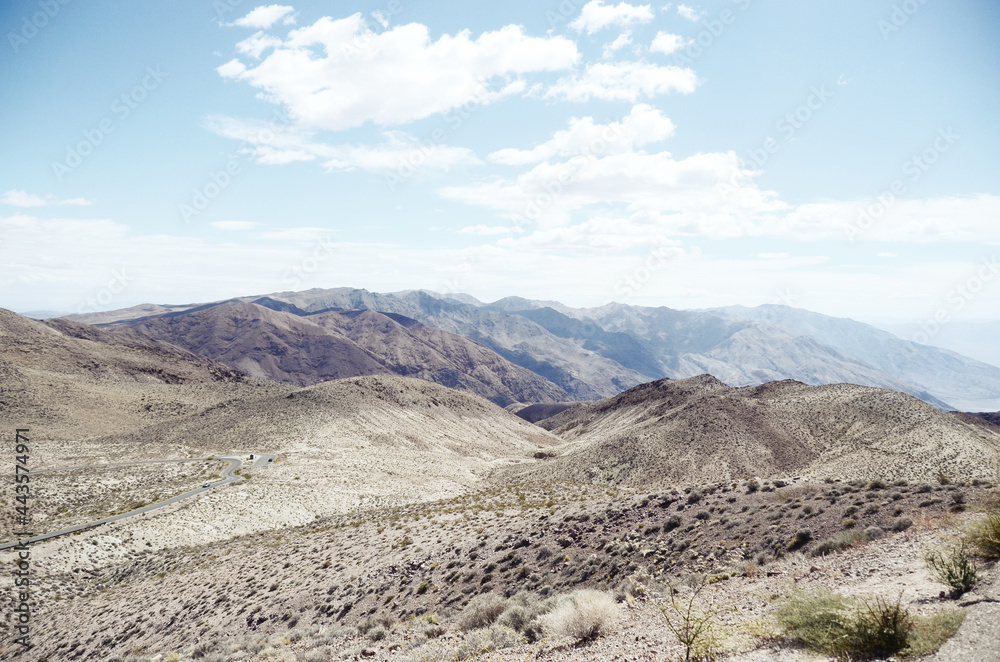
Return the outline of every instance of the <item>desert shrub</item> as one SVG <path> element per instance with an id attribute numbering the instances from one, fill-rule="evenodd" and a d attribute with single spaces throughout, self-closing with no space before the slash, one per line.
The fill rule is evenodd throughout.
<path id="1" fill-rule="evenodd" d="M 332 654 L 330 648 L 316 648 L 303 653 L 301 659 L 305 662 L 329 662 L 332 658 Z"/>
<path id="2" fill-rule="evenodd" d="M 891 602 L 878 598 L 875 602 L 857 604 L 826 589 L 811 593 L 798 592 L 782 604 L 776 612 L 778 621 L 791 637 L 816 650 L 839 657 L 849 659 L 883 657 L 897 653 L 907 647 L 914 622 L 899 600 Z"/>
<path id="3" fill-rule="evenodd" d="M 692 489 L 687 495 L 687 503 L 692 504 L 700 502 L 704 497 L 703 493 L 697 489 Z"/>
<path id="4" fill-rule="evenodd" d="M 570 637 L 578 641 L 590 640 L 614 631 L 619 621 L 621 608 L 609 594 L 591 589 L 582 589 L 565 596 L 561 596 L 552 610 L 543 619 L 544 627 L 553 634 Z"/>
<path id="5" fill-rule="evenodd" d="M 710 583 L 702 576 L 695 584 L 687 595 L 681 597 L 678 590 L 672 586 L 668 588 L 670 601 L 658 606 L 664 617 L 667 628 L 683 649 L 683 662 L 712 659 L 717 642 L 716 630 L 718 615 L 711 602 L 702 598 L 702 594 Z"/>
<path id="6" fill-rule="evenodd" d="M 989 559 L 1000 559 L 1000 510 L 993 510 L 987 514 L 973 525 L 967 537 L 969 544 L 982 556 Z"/>
<path id="7" fill-rule="evenodd" d="M 939 551 L 931 551 L 924 557 L 928 567 L 940 582 L 951 588 L 951 595 L 956 598 L 968 592 L 977 581 L 978 575 L 976 564 L 968 555 L 964 543 L 945 552 Z"/>
<path id="8" fill-rule="evenodd" d="M 540 639 L 543 633 L 541 617 L 555 605 L 555 599 L 540 600 L 538 596 L 521 591 L 510 599 L 505 610 L 498 618 L 496 622 L 498 625 L 512 629 L 520 635 L 527 641 L 532 643 Z"/>
<path id="9" fill-rule="evenodd" d="M 366 635 L 371 641 L 375 642 L 383 640 L 387 635 L 387 630 L 380 625 L 376 625 L 376 626 L 368 630 L 367 635 Z"/>
<path id="10" fill-rule="evenodd" d="M 870 526 L 865 528 L 863 534 L 865 539 L 869 541 L 879 539 L 885 535 L 885 531 L 877 526 Z"/>
<path id="11" fill-rule="evenodd" d="M 760 488 L 760 483 L 755 479 L 749 481 L 746 483 L 747 493 L 752 493 L 757 492 Z"/>
<path id="12" fill-rule="evenodd" d="M 807 544 L 812 540 L 813 534 L 811 528 L 801 528 L 796 533 L 789 546 L 789 550 L 795 550 L 799 549 Z"/>
<path id="13" fill-rule="evenodd" d="M 845 646 L 849 655 L 884 658 L 899 652 L 907 647 L 914 622 L 907 609 L 901 605 L 901 599 L 891 602 L 879 598 L 873 603 L 864 603 L 863 608 L 856 614 L 849 630 L 849 636 Z"/>
<path id="14" fill-rule="evenodd" d="M 710 512 L 703 510 L 696 512 L 695 518 L 699 520 L 708 520 L 710 517 Z"/>
<path id="15" fill-rule="evenodd" d="M 866 489 L 870 491 L 875 490 L 882 490 L 888 487 L 884 480 L 876 479 L 868 483 Z"/>
<path id="16" fill-rule="evenodd" d="M 459 628 L 467 632 L 487 627 L 496 622 L 505 609 L 507 601 L 503 597 L 493 593 L 485 593 L 474 597 L 468 604 L 459 620 Z"/>
<path id="17" fill-rule="evenodd" d="M 822 556 L 839 551 L 861 544 L 866 541 L 864 533 L 855 529 L 849 529 L 824 540 L 813 547 L 809 552 L 810 555 L 815 557 Z"/>
<path id="18" fill-rule="evenodd" d="M 917 618 L 909 642 L 909 646 L 906 652 L 909 658 L 917 658 L 933 653 L 957 632 L 967 614 L 963 609 L 938 613 L 926 618 Z"/>
<path id="19" fill-rule="evenodd" d="M 852 518 L 845 518 L 842 522 L 842 526 L 846 529 L 850 529 L 854 527 L 857 523 L 856 519 Z"/>
<path id="20" fill-rule="evenodd" d="M 891 524 L 890 527 L 892 531 L 896 532 L 900 532 L 906 530 L 912 526 L 913 520 L 909 517 L 904 516 L 896 518 Z"/>

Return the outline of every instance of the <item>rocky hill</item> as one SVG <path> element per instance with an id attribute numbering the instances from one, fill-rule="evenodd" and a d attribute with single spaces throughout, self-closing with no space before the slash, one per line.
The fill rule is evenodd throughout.
<path id="1" fill-rule="evenodd" d="M 912 397 L 890 391 L 845 384 L 810 386 L 792 381 L 776 382 L 754 387 L 732 388 L 707 375 L 677 381 L 662 380 L 636 387 L 610 399 L 577 405 L 537 423 L 568 442 L 560 456 L 504 476 L 504 480 L 554 478 L 654 489 L 684 481 L 721 481 L 763 477 L 805 476 L 823 478 L 932 480 L 940 474 L 950 479 L 992 478 L 993 464 L 1000 449 L 1000 433 L 940 411 Z"/>
<path id="2" fill-rule="evenodd" d="M 868 325 L 781 306 L 687 311 L 612 303 L 598 308 L 575 309 L 556 302 L 510 297 L 488 304 L 463 294 L 440 294 L 419 290 L 385 294 L 350 288 L 333 288 L 240 297 L 240 301 L 303 317 L 327 311 L 373 311 L 404 316 L 427 326 L 463 336 L 538 376 L 568 395 L 562 400 L 594 400 L 614 395 L 639 384 L 666 377 L 676 379 L 708 373 L 735 387 L 791 378 L 809 384 L 855 383 L 908 393 L 944 410 L 991 411 L 1000 408 L 1000 368 L 945 350 L 904 340 Z M 201 305 L 149 306 L 72 317 L 76 321 L 97 324 L 132 322 L 145 317 L 197 310 Z M 554 396 L 547 400 L 520 399 L 525 403 L 557 400 Z"/>

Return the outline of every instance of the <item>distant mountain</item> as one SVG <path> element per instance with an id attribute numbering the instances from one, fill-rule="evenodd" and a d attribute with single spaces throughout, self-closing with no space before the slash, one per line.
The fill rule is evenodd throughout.
<path id="1" fill-rule="evenodd" d="M 904 339 L 915 339 L 925 344 L 947 349 L 994 366 L 1000 366 L 1000 345 L 997 341 L 1000 337 L 1000 321 L 962 321 L 952 320 L 941 326 L 930 336 L 917 324 L 881 324 L 880 327 Z"/>
<path id="2" fill-rule="evenodd" d="M 436 293 L 420 290 L 383 294 L 352 288 L 334 288 L 251 296 L 238 299 L 306 319 L 318 313 L 366 310 L 403 316 L 424 325 L 465 337 L 538 376 L 549 385 L 544 399 L 520 400 L 524 403 L 593 400 L 612 396 L 636 385 L 663 378 L 681 379 L 707 373 L 734 387 L 790 378 L 808 384 L 851 383 L 889 389 L 912 395 L 942 409 L 989 411 L 1000 409 L 1000 369 L 942 349 L 906 341 L 868 325 L 778 306 L 690 311 L 612 304 L 590 309 L 574 309 L 556 302 L 509 297 L 487 305 L 467 295 Z M 150 306 L 75 317 L 78 321 L 99 324 L 168 315 L 194 311 L 203 305 L 167 306 L 158 312 Z M 402 361 L 387 371 L 408 375 Z M 191 348 L 175 335 L 170 341 Z M 513 388 L 509 397 L 521 398 Z"/>
<path id="3" fill-rule="evenodd" d="M 366 375 L 394 375 L 409 376 L 476 393 L 502 406 L 515 402 L 542 402 L 568 399 L 566 392 L 527 369 L 514 365 L 494 352 L 462 336 L 424 325 L 398 313 L 331 309 L 309 314 L 292 303 L 265 297 L 250 303 L 236 301 L 200 306 L 103 326 L 111 335 L 126 333 L 176 345 L 254 376 L 268 378 L 298 386 L 306 386 L 329 380 Z"/>
<path id="4" fill-rule="evenodd" d="M 812 387 L 791 380 L 734 389 L 707 375 L 677 381 L 662 380 L 639 386 L 609 399 L 576 405 L 537 423 L 568 442 L 559 456 L 529 467 L 508 469 L 504 479 L 549 479 L 607 483 L 651 490 L 686 481 L 716 482 L 759 477 L 790 477 L 795 476 L 932 481 L 941 472 L 953 479 L 992 478 L 992 460 L 1000 443 L 1000 431 L 969 423 L 955 415 L 944 413 L 910 396 L 891 391 L 845 384 Z"/>
<path id="5" fill-rule="evenodd" d="M 718 310 L 744 318 L 792 329 L 806 334 L 846 356 L 851 357 L 923 392 L 930 393 L 960 410 L 969 411 L 1000 409 L 1000 368 L 961 355 L 952 351 L 908 341 L 869 325 L 847 319 L 830 317 L 795 308 L 771 305 L 754 308 L 731 307 Z M 921 392 L 911 392 L 919 397 Z"/>

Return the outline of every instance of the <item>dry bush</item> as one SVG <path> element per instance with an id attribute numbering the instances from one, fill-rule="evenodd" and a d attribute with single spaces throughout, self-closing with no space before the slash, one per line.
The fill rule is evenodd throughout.
<path id="1" fill-rule="evenodd" d="M 459 621 L 459 628 L 467 632 L 487 627 L 493 624 L 505 610 L 507 602 L 505 598 L 493 593 L 486 593 L 474 597 L 467 605 Z"/>
<path id="2" fill-rule="evenodd" d="M 985 517 L 975 523 L 968 535 L 968 541 L 981 556 L 990 559 L 1000 559 L 1000 509 L 996 509 L 986 513 Z"/>
<path id="3" fill-rule="evenodd" d="M 560 597 L 552 611 L 542 618 L 546 629 L 554 635 L 570 637 L 578 641 L 591 640 L 614 631 L 620 619 L 621 609 L 610 594 L 590 589 L 582 589 L 565 596 Z"/>

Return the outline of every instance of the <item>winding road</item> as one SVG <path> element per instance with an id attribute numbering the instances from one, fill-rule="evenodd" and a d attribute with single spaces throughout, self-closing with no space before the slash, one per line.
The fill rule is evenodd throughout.
<path id="1" fill-rule="evenodd" d="M 202 486 L 174 496 L 165 500 L 150 504 L 137 509 L 90 522 L 72 526 L 50 533 L 40 534 L 24 540 L 16 540 L 0 544 L 0 551 L 14 547 L 24 542 L 31 543 L 73 533 L 101 525 L 145 514 L 219 487 L 242 480 L 241 476 L 235 475 L 235 471 L 244 467 L 243 458 L 239 456 L 214 456 L 213 457 L 173 460 L 156 460 L 139 462 L 63 467 L 33 471 L 31 475 L 57 471 L 134 466 L 156 464 L 193 462 L 215 460 L 227 460 L 229 464 L 220 474 L 222 480 L 210 481 L 207 487 Z M 255 455 L 255 461 L 246 468 L 265 466 L 277 457 L 270 454 Z"/>

